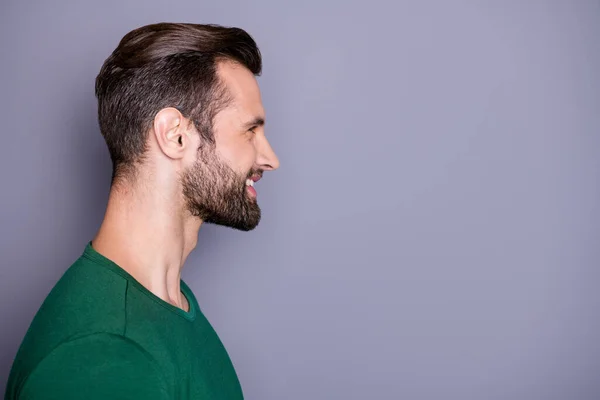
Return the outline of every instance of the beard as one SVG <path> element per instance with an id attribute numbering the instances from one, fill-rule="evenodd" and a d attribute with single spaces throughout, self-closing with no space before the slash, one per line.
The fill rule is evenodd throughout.
<path id="1" fill-rule="evenodd" d="M 243 231 L 253 230 L 259 223 L 261 216 L 261 211 L 255 198 L 250 197 L 247 192 L 246 180 L 259 171 L 250 170 L 247 174 L 240 174 L 219 158 L 214 148 L 210 146 L 204 146 L 198 150 L 198 158 L 193 166 L 182 174 L 181 179 L 183 193 L 188 211 L 194 216 L 198 217 L 204 222 L 224 226 Z"/>

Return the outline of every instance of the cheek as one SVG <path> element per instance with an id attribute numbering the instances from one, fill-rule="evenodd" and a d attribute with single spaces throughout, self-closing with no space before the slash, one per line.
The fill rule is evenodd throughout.
<path id="1" fill-rule="evenodd" d="M 252 140 L 247 140 L 243 142 L 228 146 L 217 146 L 217 151 L 220 158 L 233 169 L 237 172 L 244 174 L 246 174 L 254 167 L 256 156 L 256 148 Z"/>
<path id="2" fill-rule="evenodd" d="M 239 153 L 238 164 L 239 169 L 240 167 L 240 172 L 246 174 L 254 167 L 256 158 L 256 149 L 252 141 L 249 141 L 246 145 L 244 151 Z"/>

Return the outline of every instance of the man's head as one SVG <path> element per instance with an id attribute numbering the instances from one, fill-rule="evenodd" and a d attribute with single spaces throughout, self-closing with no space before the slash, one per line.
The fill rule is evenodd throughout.
<path id="1" fill-rule="evenodd" d="M 210 25 L 164 23 L 145 26 L 128 33 L 104 64 L 96 80 L 100 129 L 106 141 L 113 164 L 113 185 L 141 183 L 150 178 L 159 183 L 161 189 L 178 192 L 190 214 L 210 223 L 215 223 L 243 230 L 252 230 L 261 219 L 253 183 L 264 171 L 278 168 L 279 163 L 264 134 L 264 110 L 255 76 L 260 74 L 262 66 L 261 55 L 253 39 L 244 30 Z M 144 167 L 149 164 L 154 166 L 151 178 Z"/>

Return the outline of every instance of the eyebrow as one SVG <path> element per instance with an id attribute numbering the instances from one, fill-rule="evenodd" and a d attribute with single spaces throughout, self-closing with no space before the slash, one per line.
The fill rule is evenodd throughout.
<path id="1" fill-rule="evenodd" d="M 265 125 L 265 121 L 264 118 L 260 117 L 255 117 L 254 119 L 244 124 L 244 129 L 250 129 L 254 127 L 258 127 L 263 126 Z"/>

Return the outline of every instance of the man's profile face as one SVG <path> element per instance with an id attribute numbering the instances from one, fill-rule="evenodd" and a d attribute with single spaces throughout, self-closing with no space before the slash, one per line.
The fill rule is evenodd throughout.
<path id="1" fill-rule="evenodd" d="M 264 134 L 264 110 L 257 81 L 253 74 L 245 68 L 231 62 L 223 62 L 219 64 L 218 73 L 226 87 L 232 100 L 226 107 L 215 116 L 213 127 L 215 138 L 215 146 L 205 145 L 198 150 L 198 158 L 194 165 L 182 175 L 183 194 L 190 212 L 204 221 L 246 231 L 254 229 L 260 221 L 261 211 L 257 201 L 257 193 L 253 186 L 254 182 L 259 179 L 264 171 L 278 169 L 279 163 Z"/>

